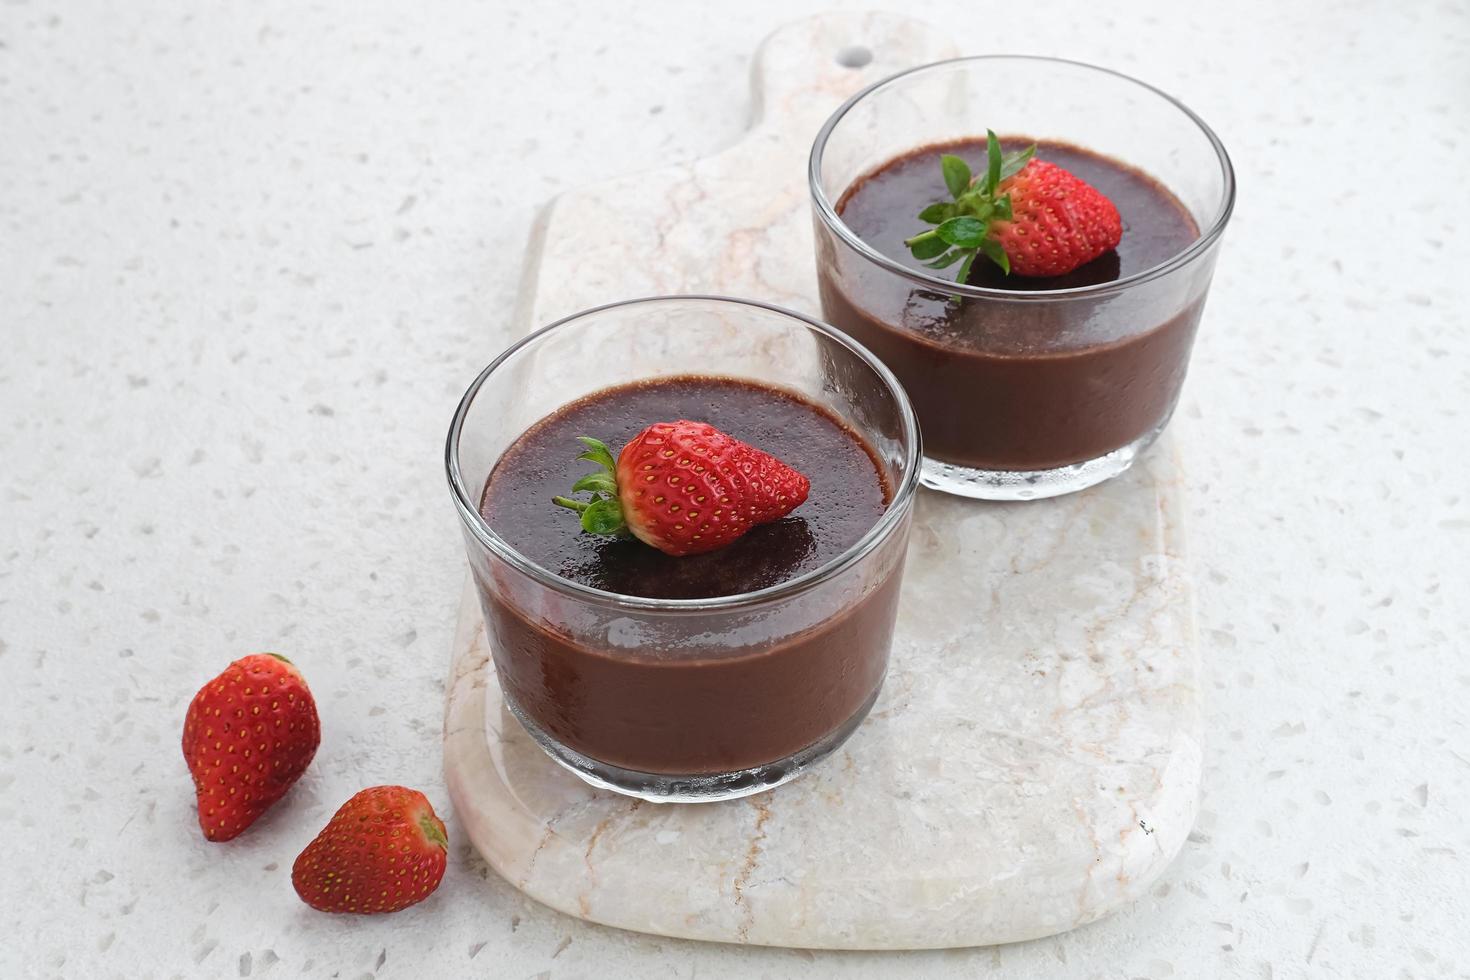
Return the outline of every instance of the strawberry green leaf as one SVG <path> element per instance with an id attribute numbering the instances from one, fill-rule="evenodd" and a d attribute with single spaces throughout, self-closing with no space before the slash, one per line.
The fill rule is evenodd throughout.
<path id="1" fill-rule="evenodd" d="M 915 242 L 910 247 L 912 255 L 921 261 L 933 258 L 943 253 L 949 248 L 949 243 L 937 235 Z"/>
<path id="2" fill-rule="evenodd" d="M 959 157 L 951 154 L 946 154 L 941 157 L 941 168 L 946 186 L 953 197 L 959 198 L 969 186 L 971 181 L 971 172 L 967 163 Z"/>
<path id="3" fill-rule="evenodd" d="M 600 440 L 590 437 L 578 437 L 578 441 L 587 447 L 587 451 L 576 458 L 598 463 L 611 472 L 616 471 L 616 463 L 608 447 Z"/>
<path id="4" fill-rule="evenodd" d="M 960 249 L 953 249 L 931 262 L 925 263 L 926 267 L 936 269 L 943 269 L 953 264 L 966 255 L 968 250 Z"/>
<path id="5" fill-rule="evenodd" d="M 930 205 L 920 212 L 918 216 L 920 220 L 933 224 L 937 224 L 953 216 L 955 209 L 954 204 L 943 202 L 937 202 Z"/>
<path id="6" fill-rule="evenodd" d="M 1010 274 L 1010 262 L 1008 256 L 999 242 L 994 239 L 987 238 L 980 243 L 979 249 L 1006 273 Z"/>
<path id="7" fill-rule="evenodd" d="M 994 201 L 992 208 L 992 215 L 995 220 L 1011 220 L 1013 216 L 1011 197 L 1008 195 L 1004 195 Z"/>
<path id="8" fill-rule="evenodd" d="M 1005 155 L 1002 164 L 1000 177 L 1002 181 L 1020 172 L 1031 160 L 1035 156 L 1036 145 L 1032 144 L 1023 150 Z"/>
<path id="9" fill-rule="evenodd" d="M 987 130 L 987 145 L 988 167 L 985 188 L 988 193 L 993 193 L 1000 183 L 1002 170 L 1002 151 L 998 137 L 993 130 Z"/>
<path id="10" fill-rule="evenodd" d="M 585 475 L 573 484 L 572 492 L 579 492 L 588 491 L 612 496 L 616 495 L 616 483 L 612 476 L 605 472 L 594 472 Z"/>
<path id="11" fill-rule="evenodd" d="M 572 493 L 590 493 L 590 499 L 584 501 L 564 496 L 552 497 L 552 504 L 578 512 L 582 527 L 589 532 L 599 534 L 621 534 L 626 527 L 618 494 L 616 476 L 616 463 L 612 453 L 605 443 L 590 437 L 577 437 L 586 450 L 576 458 L 598 464 L 599 469 L 581 476 L 573 485 Z"/>
<path id="12" fill-rule="evenodd" d="M 978 248 L 985 239 L 987 228 L 985 222 L 972 217 L 955 217 L 938 226 L 936 232 L 939 238 L 951 245 L 963 248 Z"/>
<path id="13" fill-rule="evenodd" d="M 583 529 L 590 533 L 602 535 L 618 534 L 626 527 L 621 506 L 617 498 L 603 498 L 593 502 L 582 511 L 581 522 Z"/>

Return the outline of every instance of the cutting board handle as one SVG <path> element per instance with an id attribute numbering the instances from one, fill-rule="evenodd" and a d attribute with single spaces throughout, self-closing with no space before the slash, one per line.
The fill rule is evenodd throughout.
<path id="1" fill-rule="evenodd" d="M 904 16 L 880 12 L 832 12 L 811 17 L 778 28 L 762 42 L 752 65 L 753 133 L 783 141 L 810 142 L 826 118 L 847 98 L 874 82 L 905 69 L 955 56 L 959 53 L 948 36 L 928 24 Z"/>

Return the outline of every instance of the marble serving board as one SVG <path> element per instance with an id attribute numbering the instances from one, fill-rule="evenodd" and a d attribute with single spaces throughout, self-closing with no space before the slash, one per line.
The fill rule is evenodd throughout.
<path id="1" fill-rule="evenodd" d="M 1099 488 L 1056 500 L 992 505 L 924 492 L 919 499 L 890 672 L 874 712 L 848 744 L 803 778 L 768 793 L 722 804 L 657 805 L 592 789 L 546 758 L 503 707 L 475 595 L 465 591 L 453 654 L 445 721 L 445 769 L 460 828 L 499 873 L 527 894 L 571 915 L 625 929 L 712 941 L 823 948 L 891 949 L 992 944 L 1045 936 L 1092 921 L 1142 895 L 1184 843 L 1196 812 L 1201 768 L 1199 686 L 1190 576 L 1183 552 L 1179 458 L 1166 436 L 1131 472 Z M 739 144 L 701 161 L 602 183 L 563 195 L 548 205 L 534 229 L 515 327 L 522 333 L 587 306 L 643 295 L 700 291 L 747 296 L 818 314 L 805 166 L 811 140 L 827 114 L 857 89 L 896 70 L 956 54 L 940 32 L 897 15 L 835 15 L 794 23 L 763 42 L 754 64 L 755 122 Z"/>

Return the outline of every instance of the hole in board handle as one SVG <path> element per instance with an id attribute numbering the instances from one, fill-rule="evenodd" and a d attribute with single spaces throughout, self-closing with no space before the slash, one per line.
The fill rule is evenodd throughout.
<path id="1" fill-rule="evenodd" d="M 836 53 L 835 60 L 841 66 L 853 69 L 859 69 L 869 64 L 873 59 L 873 52 L 868 48 L 861 45 L 851 45 L 842 48 Z"/>

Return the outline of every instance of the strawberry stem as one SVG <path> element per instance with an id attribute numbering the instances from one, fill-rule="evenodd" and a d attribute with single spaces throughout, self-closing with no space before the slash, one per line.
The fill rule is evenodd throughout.
<path id="1" fill-rule="evenodd" d="M 441 824 L 433 813 L 431 809 L 419 813 L 417 824 L 427 840 L 447 851 L 448 840 Z"/>
<path id="2" fill-rule="evenodd" d="M 565 496 L 554 496 L 551 503 L 578 513 L 583 530 L 593 534 L 625 537 L 629 534 L 618 492 L 616 477 L 616 462 L 608 446 L 598 439 L 583 436 L 578 438 L 586 450 L 576 458 L 596 463 L 600 469 L 583 475 L 573 485 L 571 493 L 588 493 L 590 498 L 584 501 Z"/>
<path id="3" fill-rule="evenodd" d="M 990 235 L 993 222 L 1011 220 L 1011 200 L 1009 194 L 999 194 L 1001 184 L 1024 168 L 1034 156 L 1035 144 L 1015 153 L 1003 154 L 999 139 L 993 130 L 987 130 L 987 165 L 984 174 L 972 178 L 969 165 L 959 157 L 949 154 L 941 155 L 941 169 L 952 200 L 931 203 L 920 212 L 919 219 L 935 227 L 906 239 L 903 244 L 927 267 L 938 270 L 960 263 L 955 282 L 964 283 L 977 256 L 983 255 L 1009 275 L 1010 262 L 999 243 Z"/>

